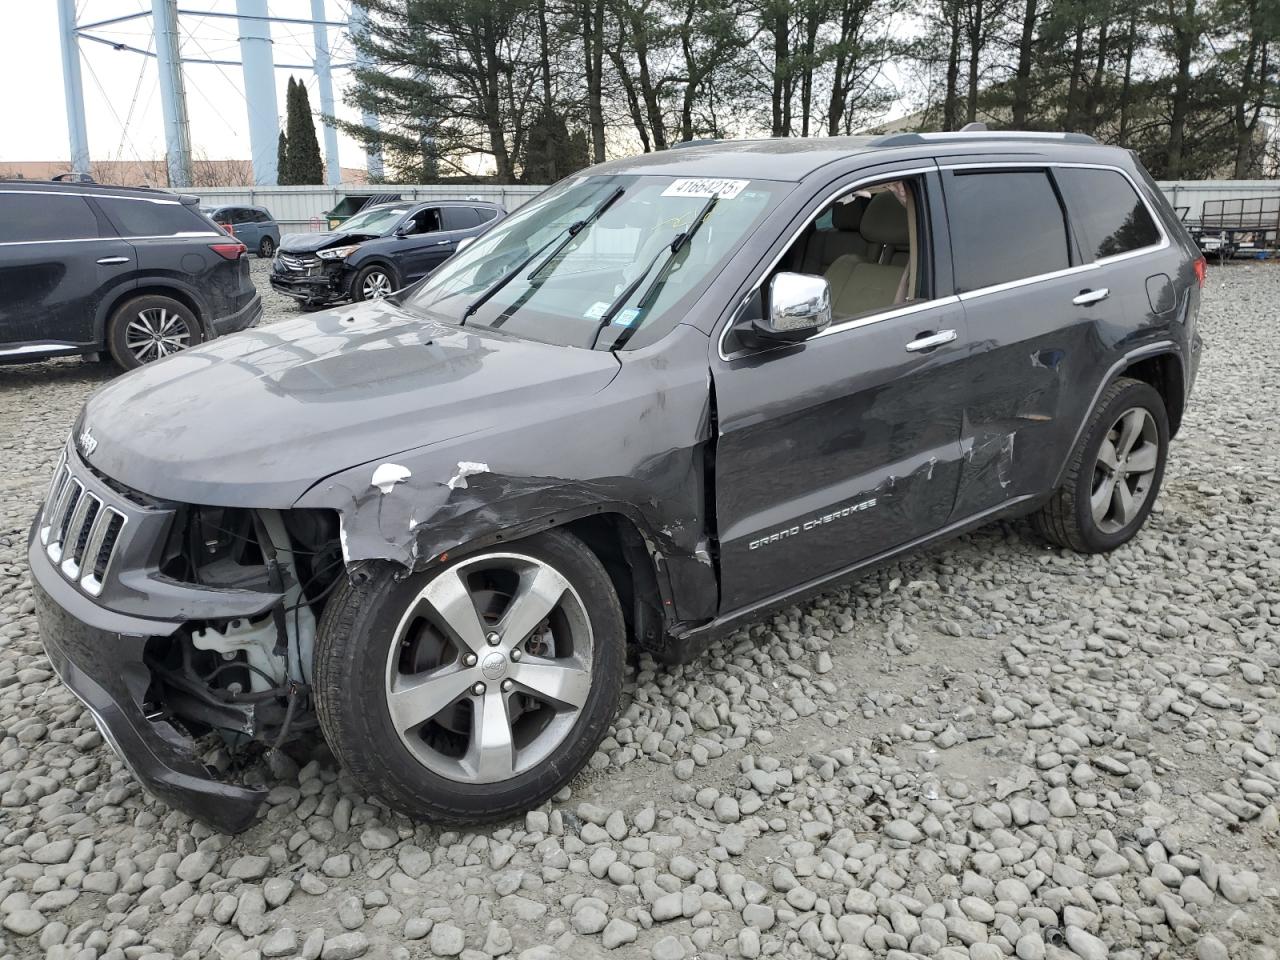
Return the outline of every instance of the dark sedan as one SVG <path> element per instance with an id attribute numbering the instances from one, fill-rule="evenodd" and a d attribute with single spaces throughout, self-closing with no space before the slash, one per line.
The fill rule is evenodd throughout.
<path id="1" fill-rule="evenodd" d="M 344 222 L 339 230 L 316 234 L 293 234 L 284 236 L 272 267 L 271 284 L 274 289 L 299 301 L 304 308 L 318 308 L 344 300 L 361 301 L 382 298 L 427 276 L 454 253 L 462 243 L 476 237 L 507 215 L 503 207 L 486 201 L 398 201 L 369 207 Z"/>

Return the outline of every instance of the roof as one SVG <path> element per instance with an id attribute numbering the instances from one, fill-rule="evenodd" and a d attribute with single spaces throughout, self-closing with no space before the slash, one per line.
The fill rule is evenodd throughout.
<path id="1" fill-rule="evenodd" d="M 918 153 L 921 148 L 951 153 L 977 150 L 999 152 L 1007 149 L 1025 154 L 1029 149 L 1062 146 L 1103 148 L 1091 137 L 1082 134 L 999 131 L 970 131 L 938 133 L 901 133 L 884 136 L 853 136 L 712 141 L 679 145 L 681 149 L 665 150 L 609 162 L 591 168 L 591 173 L 755 178 L 798 182 L 826 165 L 880 152 Z"/>

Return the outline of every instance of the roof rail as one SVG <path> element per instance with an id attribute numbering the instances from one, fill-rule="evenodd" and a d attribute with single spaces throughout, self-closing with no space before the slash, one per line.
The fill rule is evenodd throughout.
<path id="1" fill-rule="evenodd" d="M 959 131 L 943 132 L 902 133 L 886 135 L 875 140 L 872 145 L 880 147 L 912 145 L 949 140 L 963 141 L 980 139 L 987 140 L 1006 140 L 1010 139 L 1045 140 L 1083 144 L 1095 144 L 1099 142 L 1093 137 L 1083 133 L 1023 131 L 998 131 L 970 129 L 967 127 Z"/>

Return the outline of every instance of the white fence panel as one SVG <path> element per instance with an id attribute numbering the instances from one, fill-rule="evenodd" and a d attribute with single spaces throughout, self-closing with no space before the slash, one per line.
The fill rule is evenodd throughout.
<path id="1" fill-rule="evenodd" d="M 204 188 L 198 193 L 205 204 L 241 204 L 267 207 L 288 232 L 325 229 L 323 213 L 331 209 L 349 192 L 358 194 L 376 192 L 398 194 L 407 199 L 457 199 L 474 198 L 501 204 L 507 211 L 513 211 L 547 188 L 536 185 L 480 185 L 462 186 L 416 185 L 353 185 L 334 187 L 302 186 Z M 1198 220 L 1204 200 L 1245 198 L 1280 194 L 1280 180 L 1253 180 L 1241 181 L 1221 180 L 1217 181 L 1163 181 L 1158 184 L 1174 207 L 1188 206 L 1188 219 Z"/>
<path id="2" fill-rule="evenodd" d="M 324 213 L 333 208 L 347 194 L 385 193 L 411 199 L 477 199 L 498 203 L 510 212 L 545 190 L 544 186 L 496 185 L 441 186 L 436 185 L 349 185 L 334 187 L 306 186 L 269 186 L 205 188 L 195 191 L 205 205 L 238 204 L 267 207 L 287 233 L 325 230 Z"/>

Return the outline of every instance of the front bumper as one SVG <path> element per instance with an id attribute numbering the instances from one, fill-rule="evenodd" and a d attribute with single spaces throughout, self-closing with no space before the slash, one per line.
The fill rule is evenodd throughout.
<path id="1" fill-rule="evenodd" d="M 342 271 L 336 271 L 306 276 L 291 276 L 290 274 L 273 271 L 269 278 L 273 289 L 300 302 L 317 303 L 327 303 L 347 299 L 348 292 L 343 280 Z"/>
<path id="2" fill-rule="evenodd" d="M 223 317 L 213 319 L 211 324 L 215 336 L 220 336 L 240 331 L 256 325 L 263 315 L 261 296 L 255 292 L 251 299 L 241 308 L 233 313 Z"/>
<path id="3" fill-rule="evenodd" d="M 251 824 L 267 791 L 218 781 L 198 758 L 193 740 L 163 717 L 147 715 L 147 696 L 152 678 L 142 656 L 148 637 L 172 634 L 176 623 L 150 620 L 110 611 L 94 603 L 59 573 L 38 541 L 38 517 L 29 537 L 28 556 L 40 633 L 49 661 L 62 681 L 84 704 L 94 718 L 104 738 L 149 791 L 169 805 L 225 833 L 239 833 Z"/>

